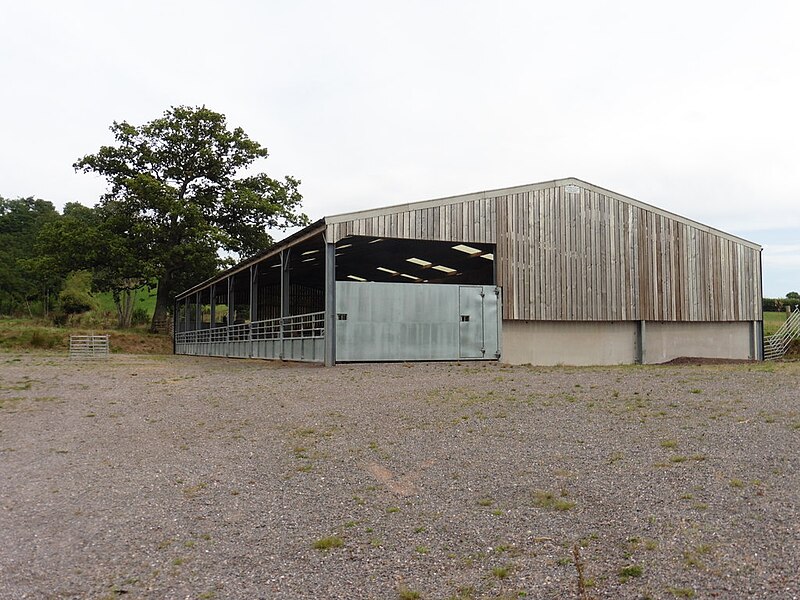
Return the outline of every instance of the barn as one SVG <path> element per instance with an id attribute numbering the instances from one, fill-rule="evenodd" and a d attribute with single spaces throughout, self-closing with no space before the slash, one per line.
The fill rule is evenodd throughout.
<path id="1" fill-rule="evenodd" d="M 761 246 L 746 240 L 575 178 L 569 178 L 325 217 L 262 252 L 176 296 L 174 351 L 179 354 L 293 360 L 326 363 L 369 361 L 496 360 L 513 364 L 556 365 L 594 365 L 665 362 L 680 357 L 762 359 Z"/>

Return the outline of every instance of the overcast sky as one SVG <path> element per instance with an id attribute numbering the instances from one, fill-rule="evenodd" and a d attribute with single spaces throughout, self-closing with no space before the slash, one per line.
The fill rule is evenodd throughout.
<path id="1" fill-rule="evenodd" d="M 60 206 L 71 200 L 93 205 L 104 190 L 104 180 L 72 171 L 73 161 L 113 141 L 108 126 L 116 119 L 142 125 L 173 105 L 207 105 L 271 150 L 261 168 L 275 178 L 289 173 L 301 179 L 305 211 L 314 219 L 328 214 L 574 176 L 763 244 L 764 295 L 780 296 L 800 286 L 800 1 L 506 1 L 261 1 L 0 1 L 0 196 L 40 196 Z"/>

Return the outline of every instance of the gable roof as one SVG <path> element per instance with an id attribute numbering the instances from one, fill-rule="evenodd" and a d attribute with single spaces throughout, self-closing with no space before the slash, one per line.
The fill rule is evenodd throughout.
<path id="1" fill-rule="evenodd" d="M 474 200 L 485 199 L 540 190 L 570 184 L 611 197 L 622 202 L 685 224 L 758 250 L 762 247 L 756 243 L 693 220 L 624 195 L 573 177 L 470 193 L 459 195 L 399 204 L 327 216 L 323 219 L 326 224 L 332 224 L 393 214 L 400 212 L 445 206 Z"/>
<path id="2" fill-rule="evenodd" d="M 210 283 L 241 271 L 254 263 L 277 254 L 282 250 L 324 232 L 328 225 L 422 209 L 446 206 L 476 200 L 486 199 L 568 185 L 576 185 L 584 189 L 608 196 L 619 201 L 679 222 L 720 237 L 759 251 L 763 248 L 756 243 L 632 198 L 573 177 L 554 180 L 425 200 L 326 216 L 266 248 L 262 251 L 194 286 L 177 294 L 176 299 L 184 297 L 206 286 Z"/>

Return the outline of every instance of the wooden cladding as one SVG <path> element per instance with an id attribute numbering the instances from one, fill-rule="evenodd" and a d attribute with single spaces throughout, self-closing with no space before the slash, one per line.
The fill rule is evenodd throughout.
<path id="1" fill-rule="evenodd" d="M 667 321 L 752 321 L 761 319 L 760 249 L 755 245 L 576 180 L 562 180 L 554 183 L 506 190 L 409 205 L 334 218 L 328 221 L 329 239 L 334 242 L 349 235 L 431 240 L 496 243 L 497 284 L 503 288 L 503 318 L 519 320 L 621 321 L 634 320 Z M 566 193 L 566 187 L 578 193 Z"/>
<path id="2" fill-rule="evenodd" d="M 615 321 L 636 320 L 665 321 L 748 321 L 761 319 L 759 250 L 691 224 L 584 187 L 576 194 L 566 194 L 562 186 L 497 197 L 498 233 L 496 254 L 498 281 L 504 292 L 503 317 L 507 319 Z"/>
<path id="3" fill-rule="evenodd" d="M 411 239 L 495 243 L 497 229 L 495 203 L 494 198 L 476 198 L 438 206 L 411 208 L 389 214 L 363 217 L 345 221 L 330 223 L 328 227 L 334 242 L 350 235 Z"/>

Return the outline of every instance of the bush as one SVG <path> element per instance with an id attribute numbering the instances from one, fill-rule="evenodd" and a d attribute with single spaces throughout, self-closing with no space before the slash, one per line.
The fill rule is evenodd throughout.
<path id="1" fill-rule="evenodd" d="M 72 314 L 78 314 L 92 310 L 92 305 L 91 300 L 88 296 L 69 290 L 63 290 L 59 296 L 60 305 L 63 312 L 69 315 Z"/>
<path id="2" fill-rule="evenodd" d="M 87 328 L 93 329 L 102 328 L 106 328 L 112 326 L 115 321 L 114 315 L 110 312 L 96 309 L 79 314 L 73 314 L 68 316 L 67 323 L 70 327 Z"/>
<path id="3" fill-rule="evenodd" d="M 66 325 L 69 317 L 66 313 L 59 311 L 51 313 L 51 318 L 53 325 L 58 327 L 62 327 Z"/>
<path id="4" fill-rule="evenodd" d="M 150 315 L 147 309 L 141 307 L 137 307 L 133 309 L 131 324 L 137 325 L 148 324 L 150 320 Z"/>
<path id="5" fill-rule="evenodd" d="M 34 330 L 31 335 L 30 341 L 30 345 L 35 348 L 45 348 L 50 349 L 54 347 L 59 341 L 58 337 L 48 333 L 37 330 Z"/>
<path id="6" fill-rule="evenodd" d="M 780 312 L 784 311 L 786 306 L 792 307 L 792 310 L 796 310 L 796 307 L 800 305 L 800 299 L 790 297 L 785 298 L 762 298 L 762 307 L 764 312 Z"/>
<path id="7" fill-rule="evenodd" d="M 59 295 L 59 300 L 61 311 L 67 314 L 77 314 L 86 312 L 95 308 L 97 304 L 95 300 L 90 293 L 92 278 L 90 273 L 85 271 L 77 271 L 69 274 L 66 279 L 64 284 L 64 288 Z"/>

